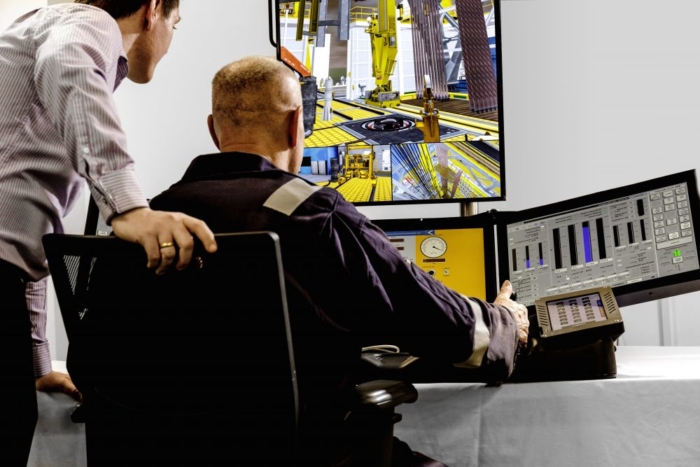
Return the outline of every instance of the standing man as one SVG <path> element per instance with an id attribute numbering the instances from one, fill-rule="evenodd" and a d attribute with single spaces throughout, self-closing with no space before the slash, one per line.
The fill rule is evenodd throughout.
<path id="1" fill-rule="evenodd" d="M 297 176 L 304 150 L 303 109 L 299 81 L 283 63 L 264 57 L 246 57 L 222 68 L 213 79 L 213 109 L 208 121 L 211 137 L 221 152 L 195 157 L 181 180 L 150 201 L 155 209 L 181 210 L 204 219 L 214 232 L 275 231 L 280 238 L 301 405 L 302 447 L 298 465 L 311 466 L 352 465 L 348 422 L 351 395 L 359 377 L 360 347 L 372 344 L 395 344 L 410 354 L 483 371 L 492 382 L 506 381 L 513 369 L 518 346 L 527 340 L 528 320 L 526 307 L 511 300 L 512 286 L 505 282 L 494 304 L 463 296 L 450 289 L 411 263 L 406 262 L 384 233 L 335 190 L 314 185 Z M 394 466 L 443 466 L 416 452 L 397 439 L 394 444 Z"/>
<path id="2" fill-rule="evenodd" d="M 126 77 L 139 84 L 149 82 L 158 63 L 168 50 L 179 15 L 179 0 L 76 0 L 75 4 L 60 4 L 32 11 L 17 19 L 0 37 L 0 375 L 0 464 L 10 467 L 26 465 L 37 418 L 36 386 L 60 389 L 69 393 L 74 389 L 67 375 L 49 374 L 50 380 L 45 386 L 36 381 L 32 361 L 32 327 L 36 334 L 46 333 L 34 309 L 31 314 L 34 324 L 30 324 L 29 307 L 35 308 L 37 287 L 28 286 L 47 277 L 48 269 L 41 241 L 44 233 L 63 232 L 62 219 L 73 207 L 86 180 L 103 216 L 111 225 L 116 236 L 142 245 L 146 252 L 148 265 L 161 275 L 173 262 L 180 269 L 190 261 L 195 234 L 210 252 L 216 249 L 215 238 L 204 222 L 184 214 L 151 210 L 138 182 L 111 94 Z"/>

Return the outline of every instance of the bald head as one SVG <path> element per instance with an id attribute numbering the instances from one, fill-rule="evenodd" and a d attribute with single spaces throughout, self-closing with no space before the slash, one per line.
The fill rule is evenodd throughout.
<path id="1" fill-rule="evenodd" d="M 209 130 L 216 145 L 222 152 L 245 152 L 265 157 L 278 167 L 293 173 L 298 173 L 304 150 L 304 112 L 299 81 L 292 71 L 283 63 L 268 57 L 252 56 L 230 63 L 217 72 L 212 83 L 212 113 L 209 117 Z"/>
<path id="2" fill-rule="evenodd" d="M 300 83 L 295 74 L 282 63 L 272 58 L 259 56 L 251 56 L 231 63 L 219 70 L 213 79 L 212 100 L 212 113 L 208 120 L 209 130 L 216 145 L 223 152 L 245 152 L 259 155 L 268 159 L 277 166 L 292 173 L 297 173 L 301 164 L 304 146 L 303 110 Z"/>
<path id="3" fill-rule="evenodd" d="M 278 135 L 288 113 L 298 109 L 302 104 L 300 85 L 293 72 L 282 63 L 272 58 L 259 56 L 250 56 L 226 65 L 214 76 L 212 92 L 213 116 L 216 125 L 221 128 L 229 128 L 237 130 L 261 131 L 270 135 Z"/>

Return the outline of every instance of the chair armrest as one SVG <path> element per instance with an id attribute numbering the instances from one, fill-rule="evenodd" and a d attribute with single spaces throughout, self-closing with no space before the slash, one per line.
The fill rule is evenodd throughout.
<path id="1" fill-rule="evenodd" d="M 73 423 L 85 423 L 86 415 L 84 406 L 79 402 L 74 408 L 71 413 L 70 418 Z"/>
<path id="2" fill-rule="evenodd" d="M 413 384 L 404 381 L 386 380 L 373 380 L 357 385 L 356 390 L 359 406 L 363 408 L 375 408 L 383 410 L 390 410 L 403 403 L 412 403 L 416 401 L 418 396 L 417 390 Z"/>
<path id="3" fill-rule="evenodd" d="M 369 381 L 356 386 L 357 405 L 352 418 L 353 430 L 352 436 L 354 453 L 352 466 L 373 467 L 387 467 L 392 465 L 393 453 L 393 437 L 394 425 L 402 420 L 402 415 L 395 412 L 395 407 L 401 404 L 416 402 L 418 395 L 416 388 L 410 383 L 404 381 L 379 379 Z"/>

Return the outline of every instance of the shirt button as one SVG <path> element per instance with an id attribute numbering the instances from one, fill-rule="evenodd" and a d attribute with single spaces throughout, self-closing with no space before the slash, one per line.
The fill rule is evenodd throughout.
<path id="1" fill-rule="evenodd" d="M 84 147 L 83 149 L 83 153 L 85 154 L 89 154 L 90 153 L 90 149 L 88 147 Z"/>

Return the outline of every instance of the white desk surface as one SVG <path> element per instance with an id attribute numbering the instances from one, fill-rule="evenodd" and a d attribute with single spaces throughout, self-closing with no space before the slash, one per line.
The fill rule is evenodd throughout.
<path id="1" fill-rule="evenodd" d="M 430 455 L 453 467 L 467 466 L 492 467 L 530 466 L 547 467 L 606 466 L 623 467 L 700 467 L 700 347 L 621 347 L 616 352 L 618 374 L 615 379 L 534 383 L 506 384 L 496 388 L 474 383 L 417 384 L 419 396 L 415 403 L 400 405 L 397 410 L 404 418 L 395 428 L 395 434 L 414 449 Z M 84 425 L 71 423 L 69 416 L 76 403 L 64 394 L 38 393 L 39 417 L 28 467 L 86 467 Z M 54 362 L 54 369 L 65 369 L 63 362 Z"/>
<path id="2" fill-rule="evenodd" d="M 700 466 L 700 347 L 623 347 L 616 350 L 618 375 L 615 379 L 511 384 L 494 387 L 473 383 L 452 383 L 418 384 L 418 401 L 397 407 L 404 419 L 395 427 L 395 434 L 413 448 L 442 461 L 451 467 L 468 466 L 508 467 L 515 466 L 568 467 L 572 466 L 659 467 Z"/>

